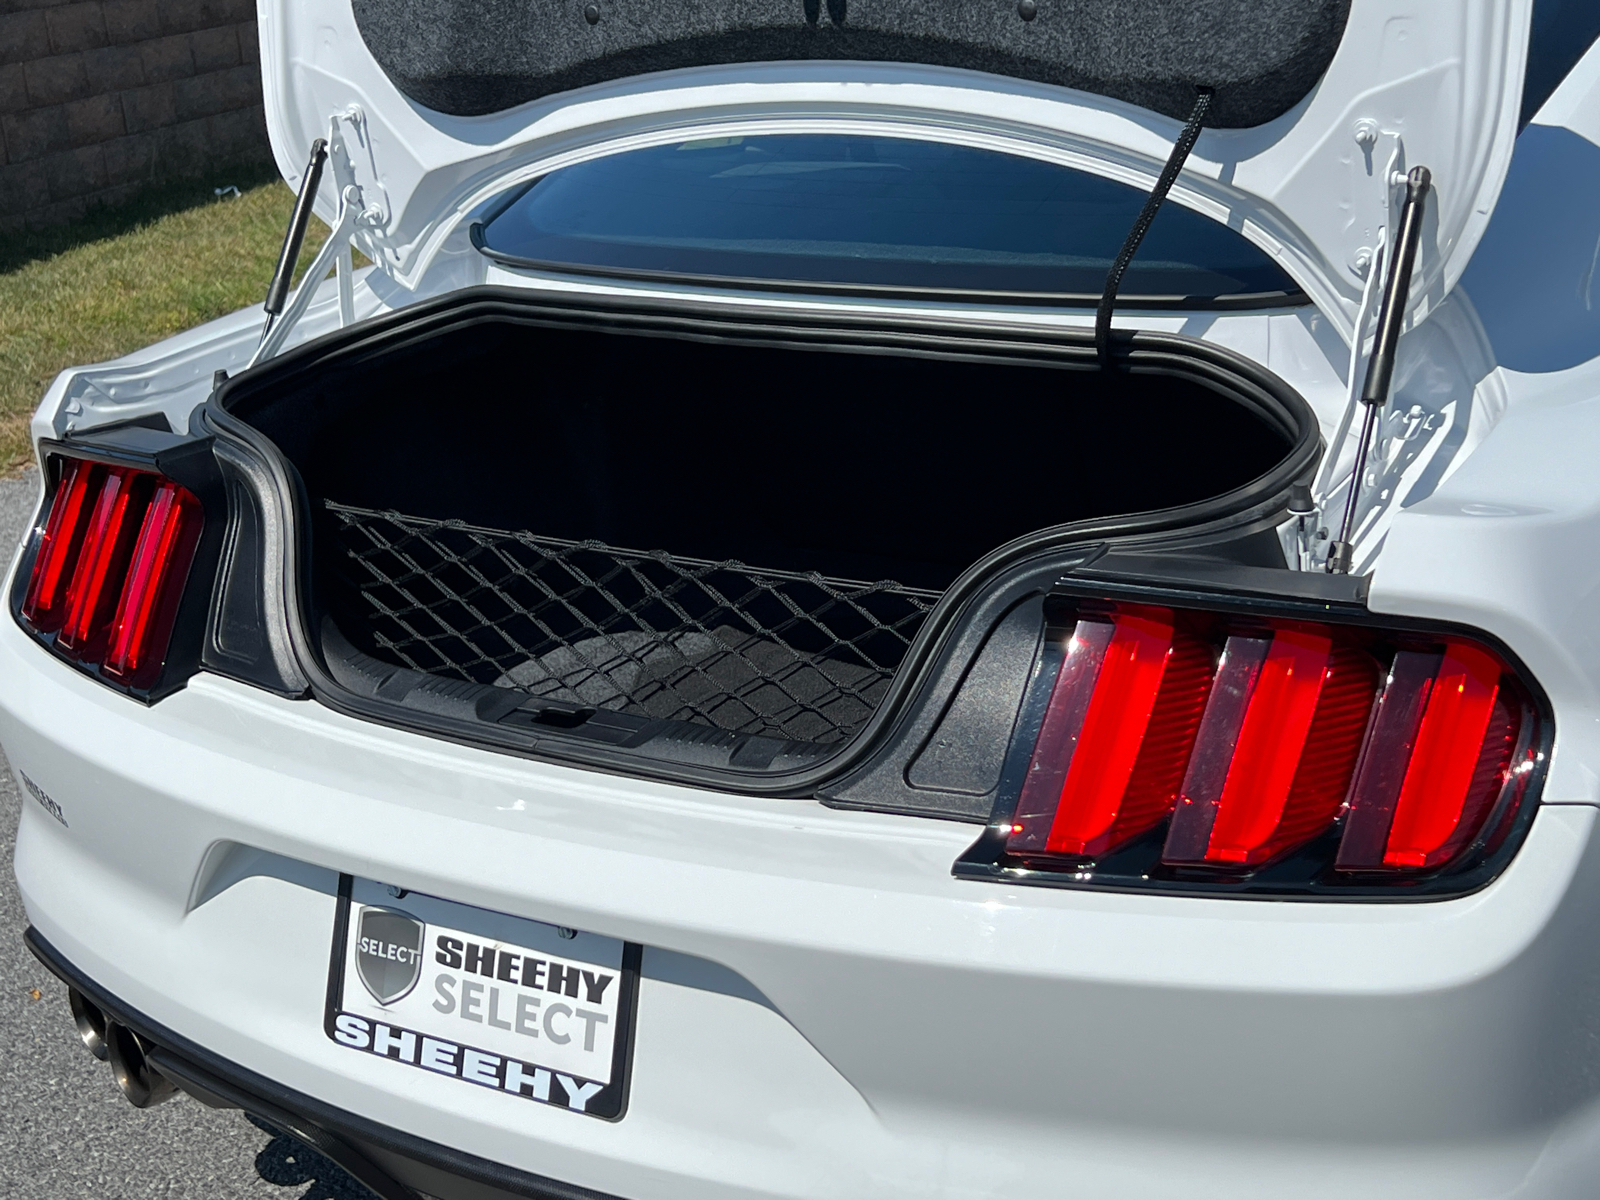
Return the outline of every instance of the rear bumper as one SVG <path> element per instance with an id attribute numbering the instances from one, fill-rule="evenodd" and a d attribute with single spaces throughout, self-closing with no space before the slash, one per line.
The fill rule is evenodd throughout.
<path id="1" fill-rule="evenodd" d="M 1600 1165 L 1600 1045 L 1593 1015 L 1600 990 L 1600 878 L 1589 806 L 1545 806 L 1511 869 L 1480 894 L 1433 904 L 1302 904 L 1061 892 L 954 880 L 949 866 L 976 833 L 973 827 L 707 792 L 529 762 L 409 735 L 207 676 L 147 709 L 62 668 L 7 620 L 0 622 L 0 740 L 28 792 L 15 867 L 36 933 L 114 1010 L 195 1069 L 249 1084 L 244 1091 L 371 1150 L 428 1165 L 416 1146 L 507 1169 L 506 1178 L 639 1199 L 1060 1194 L 1065 1179 L 1089 1196 L 1344 1197 L 1357 1190 L 1422 1197 L 1585 1196 Z M 342 1050 L 323 1035 L 321 1017 L 338 872 L 645 945 L 628 1115 L 613 1123 L 523 1104 Z"/>
<path id="2" fill-rule="evenodd" d="M 57 978 L 92 1001 L 104 1014 L 137 1034 L 150 1048 L 150 1059 L 166 1077 L 199 1100 L 214 1107 L 239 1108 L 314 1147 L 364 1183 L 383 1200 L 413 1200 L 418 1192 L 448 1200 L 464 1183 L 475 1200 L 492 1200 L 496 1197 L 531 1197 L 537 1200 L 616 1200 L 601 1193 L 513 1169 L 369 1121 L 287 1088 L 212 1053 L 123 1003 L 82 973 L 32 927 L 23 936 L 28 948 Z"/>

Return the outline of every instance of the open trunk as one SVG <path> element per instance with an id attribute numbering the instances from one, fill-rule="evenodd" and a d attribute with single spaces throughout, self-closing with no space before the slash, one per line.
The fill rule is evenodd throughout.
<path id="1" fill-rule="evenodd" d="M 617 311 L 557 311 L 545 302 L 485 293 L 312 344 L 227 386 L 222 406 L 271 440 L 303 480 L 313 586 L 309 617 L 334 680 L 357 696 L 492 727 L 503 738 L 535 735 L 742 771 L 797 771 L 849 743 L 873 718 L 951 584 L 1002 546 L 1041 530 L 1156 510 L 1189 509 L 1201 521 L 1219 496 L 1251 497 L 1253 480 L 1281 490 L 1284 467 L 1316 437 L 1302 403 L 1280 382 L 1212 349 L 1185 352 L 1178 339 L 1102 372 L 1082 339 L 786 327 Z"/>

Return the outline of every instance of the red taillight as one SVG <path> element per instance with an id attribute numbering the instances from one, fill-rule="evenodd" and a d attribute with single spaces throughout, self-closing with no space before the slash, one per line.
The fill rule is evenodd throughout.
<path id="1" fill-rule="evenodd" d="M 147 687 L 159 673 L 169 645 L 183 585 L 199 538 L 202 516 L 199 500 L 185 488 L 151 471 L 66 458 L 38 546 L 22 610 L 23 619 L 40 634 L 54 634 L 53 645 L 61 654 L 102 670 L 107 677 L 131 687 Z"/>
<path id="2" fill-rule="evenodd" d="M 109 626 L 110 607 L 116 600 L 115 585 L 123 579 L 133 537 L 129 515 L 140 480 L 125 470 L 113 468 L 103 478 L 73 574 L 67 588 L 67 617 L 56 644 L 72 657 L 95 658 Z"/>
<path id="3" fill-rule="evenodd" d="M 1244 621 L 1180 609 L 1103 605 L 1083 608 L 1057 633 L 1061 667 L 1051 682 L 1013 814 L 1002 832 L 1005 853 L 1039 873 L 1061 859 L 1062 870 L 1087 879 L 1106 858 L 1120 854 L 1138 879 L 1241 878 L 1316 845 L 1305 869 L 1327 883 L 1384 876 L 1407 877 L 1453 865 L 1505 829 L 1519 797 L 1515 777 L 1531 758 L 1532 709 L 1505 663 L 1482 646 L 1454 637 L 1431 644 L 1359 627 L 1292 621 Z"/>
<path id="4" fill-rule="evenodd" d="M 1491 655 L 1476 646 L 1451 642 L 1442 652 L 1398 654 L 1374 723 L 1373 742 L 1385 750 L 1367 761 L 1352 793 L 1349 819 L 1337 862 L 1340 869 L 1427 868 L 1448 860 L 1478 832 L 1499 794 L 1520 730 L 1522 711 L 1501 696 L 1502 667 Z M 1401 769 L 1399 752 L 1410 750 Z"/>
<path id="5" fill-rule="evenodd" d="M 58 630 L 65 619 L 67 607 L 66 581 L 72 576 L 68 566 L 76 563 L 83 536 L 105 467 L 82 460 L 67 460 L 39 543 L 22 614 L 36 630 L 48 633 Z"/>
<path id="6" fill-rule="evenodd" d="M 1258 864 L 1322 831 L 1339 813 L 1372 705 L 1376 673 L 1370 659 L 1359 650 L 1337 646 L 1329 633 L 1286 627 L 1265 638 L 1230 637 L 1221 675 L 1235 675 L 1227 702 L 1208 710 L 1195 756 L 1199 767 L 1187 780 L 1162 856 L 1166 863 Z"/>
<path id="7" fill-rule="evenodd" d="M 1016 813 L 1011 845 L 1017 853 L 1094 856 L 1153 827 L 1170 814 L 1212 679 L 1211 648 L 1175 626 L 1171 612 L 1144 609 L 1079 621 L 1070 639 Z"/>
<path id="8" fill-rule="evenodd" d="M 152 664 L 158 666 L 175 618 L 183 580 L 198 534 L 201 515 L 197 498 L 177 484 L 167 481 L 160 483 L 146 509 L 118 606 L 111 626 L 110 643 L 104 666 L 109 675 L 131 681 L 148 673 Z"/>

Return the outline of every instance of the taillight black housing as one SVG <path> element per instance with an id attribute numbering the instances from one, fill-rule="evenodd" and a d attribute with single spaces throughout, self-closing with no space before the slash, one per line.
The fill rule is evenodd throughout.
<path id="1" fill-rule="evenodd" d="M 13 583 L 12 610 L 22 627 L 61 658 L 109 686 L 149 703 L 177 689 L 198 667 L 216 557 L 224 520 L 218 475 L 208 439 L 197 441 L 141 425 L 107 430 L 93 440 L 45 443 L 42 452 L 46 497 Z"/>
<path id="2" fill-rule="evenodd" d="M 1037 884 L 1206 895 L 1241 894 L 1313 899 L 1446 897 L 1480 888 L 1504 867 L 1528 827 L 1551 736 L 1550 714 L 1508 654 L 1475 632 L 1239 607 L 1056 595 L 1047 606 L 1047 629 L 1017 725 L 991 822 L 982 838 L 956 863 L 956 875 Z"/>

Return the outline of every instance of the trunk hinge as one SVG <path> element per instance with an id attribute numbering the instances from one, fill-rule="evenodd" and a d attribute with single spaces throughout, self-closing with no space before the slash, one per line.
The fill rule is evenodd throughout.
<path id="1" fill-rule="evenodd" d="M 367 204 L 366 191 L 358 182 L 342 127 L 347 124 L 371 157 L 370 142 L 365 136 L 364 113 L 356 106 L 330 117 L 328 139 L 315 139 L 264 307 L 265 317 L 260 342 L 248 365 L 253 365 L 277 354 L 315 296 L 330 268 L 336 269 L 341 327 L 354 322 L 352 239 L 359 229 L 382 227 L 387 218 L 382 202 Z M 331 163 L 339 205 L 331 232 L 307 270 L 291 300 L 288 293 L 325 163 Z"/>
<path id="2" fill-rule="evenodd" d="M 1395 179 L 1403 182 L 1406 169 L 1404 144 L 1400 133 L 1382 130 L 1376 119 L 1368 117 L 1355 120 L 1350 133 L 1359 157 L 1352 160 L 1351 186 L 1344 200 L 1350 213 L 1345 232 L 1345 265 L 1359 277 L 1369 278 L 1375 268 L 1378 249 L 1386 231 L 1394 231 L 1397 214 Z"/>

